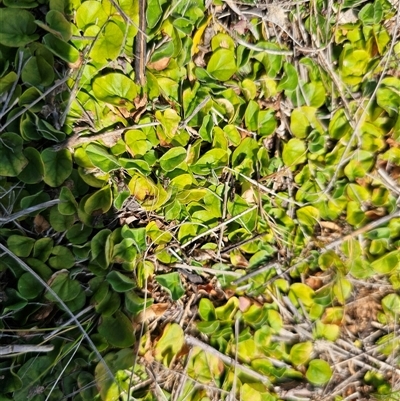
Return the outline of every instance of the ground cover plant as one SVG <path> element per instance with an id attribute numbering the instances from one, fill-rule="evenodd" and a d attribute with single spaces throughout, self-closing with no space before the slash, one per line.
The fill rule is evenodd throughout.
<path id="1" fill-rule="evenodd" d="M 225 0 L 139 0 L 0 0 L 0 358 L 0 400 L 26 401 L 201 400 L 400 400 L 399 328 L 400 158 L 400 19 L 397 0 L 296 1 L 275 3 Z"/>

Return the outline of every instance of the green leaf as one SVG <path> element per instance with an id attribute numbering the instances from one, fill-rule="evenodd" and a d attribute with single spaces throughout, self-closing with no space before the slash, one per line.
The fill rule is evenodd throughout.
<path id="1" fill-rule="evenodd" d="M 211 335 L 213 334 L 218 330 L 220 326 L 220 322 L 218 321 L 205 321 L 201 322 L 197 322 L 196 325 L 197 329 L 202 333 L 207 335 Z"/>
<path id="2" fill-rule="evenodd" d="M 212 321 L 216 319 L 215 308 L 213 304 L 210 300 L 206 298 L 202 298 L 200 301 L 199 305 L 199 309 L 198 311 L 200 316 L 202 320 L 207 321 Z"/>
<path id="3" fill-rule="evenodd" d="M 33 15 L 29 11 L 9 8 L 2 8 L 1 11 L 0 38 L 0 44 L 12 47 L 20 47 L 25 45 L 38 39 L 39 35 L 34 33 L 36 30 L 36 26 Z"/>
<path id="4" fill-rule="evenodd" d="M 239 301 L 237 297 L 231 297 L 226 304 L 216 308 L 215 311 L 216 316 L 218 320 L 233 320 L 237 311 L 238 311 L 239 307 Z"/>
<path id="5" fill-rule="evenodd" d="M 339 60 L 339 70 L 341 74 L 342 79 L 346 84 L 355 85 L 359 84 L 363 79 L 364 76 L 368 69 L 368 64 L 371 58 L 367 51 L 362 49 L 358 49 L 352 44 L 347 43 L 343 47 Z"/>
<path id="6" fill-rule="evenodd" d="M 114 60 L 118 57 L 122 47 L 124 38 L 124 33 L 118 25 L 110 20 L 106 26 L 99 34 L 91 50 L 89 55 L 94 63 L 106 64 L 110 61 Z M 129 99 L 129 100 L 133 101 L 133 98 Z M 95 96 L 100 99 L 96 94 Z M 114 103 L 116 100 L 114 97 Z"/>
<path id="7" fill-rule="evenodd" d="M 149 0 L 147 6 L 146 13 L 146 17 L 148 28 L 151 29 L 155 27 L 160 19 L 161 19 L 163 15 L 163 11 L 160 5 L 160 4 L 159 0 Z"/>
<path id="8" fill-rule="evenodd" d="M 351 295 L 353 288 L 353 287 L 350 281 L 343 277 L 338 277 L 333 287 L 333 291 L 337 299 L 340 304 L 344 305 L 346 301 Z"/>
<path id="9" fill-rule="evenodd" d="M 306 375 L 307 379 L 314 385 L 323 385 L 327 383 L 330 379 L 332 375 L 332 370 L 330 366 L 325 360 L 316 359 L 311 361 L 307 370 Z"/>
<path id="10" fill-rule="evenodd" d="M 350 124 L 346 116 L 346 114 L 343 108 L 339 108 L 334 114 L 332 118 L 329 123 L 329 128 L 328 132 L 330 137 L 337 140 L 350 134 L 352 129 Z"/>
<path id="11" fill-rule="evenodd" d="M 135 338 L 133 334 L 133 330 L 132 323 L 126 315 L 120 311 L 116 311 L 115 316 L 103 316 L 100 325 L 98 326 L 98 330 L 99 334 L 103 336 L 107 341 L 107 342 L 116 347 L 121 348 L 125 348 L 130 347 L 135 343 Z"/>
<path id="12" fill-rule="evenodd" d="M 24 155 L 28 161 L 28 163 L 21 172 L 18 176 L 18 179 L 27 184 L 34 184 L 39 182 L 43 179 L 44 175 L 44 165 L 40 155 L 39 151 L 34 148 L 30 147 L 26 147 L 23 151 Z"/>
<path id="13" fill-rule="evenodd" d="M 129 152 L 134 156 L 142 156 L 148 152 L 151 148 L 151 145 L 147 138 L 146 134 L 140 130 L 128 130 L 125 134 L 125 138 L 124 138 L 126 146 L 129 148 Z M 121 163 L 121 158 L 120 161 Z"/>
<path id="14" fill-rule="evenodd" d="M 124 294 L 125 300 L 125 306 L 127 310 L 135 316 L 141 312 L 144 311 L 153 304 L 153 299 L 151 298 L 147 298 L 147 300 L 143 298 L 142 298 L 134 292 L 133 291 L 129 291 Z"/>
<path id="15" fill-rule="evenodd" d="M 294 345 L 293 346 L 290 351 L 290 358 L 293 364 L 296 365 L 303 365 L 305 364 L 311 359 L 311 355 L 313 350 L 313 346 L 311 341 L 307 341 L 307 342 L 298 343 Z"/>
<path id="16" fill-rule="evenodd" d="M 91 246 L 92 260 L 95 260 L 102 268 L 106 269 L 110 263 L 111 253 L 109 242 L 109 238 L 111 234 L 111 230 L 107 229 L 103 229 L 94 236 L 91 241 Z"/>
<path id="17" fill-rule="evenodd" d="M 152 221 L 146 226 L 146 235 L 150 237 L 153 243 L 158 245 L 165 244 L 169 244 L 171 241 L 173 237 L 171 233 L 167 231 L 160 230 L 156 222 Z"/>
<path id="18" fill-rule="evenodd" d="M 60 270 L 63 269 L 69 269 L 75 265 L 75 260 L 74 256 L 70 250 L 64 246 L 58 245 L 59 246 L 55 246 L 52 250 L 52 254 L 53 256 L 49 258 L 49 264 L 52 268 Z"/>
<path id="19" fill-rule="evenodd" d="M 111 285 L 114 291 L 119 292 L 126 292 L 132 289 L 136 286 L 135 281 L 131 279 L 125 275 L 119 272 L 115 271 L 111 271 L 106 277 L 106 279 Z"/>
<path id="20" fill-rule="evenodd" d="M 373 166 L 375 164 L 374 153 L 363 150 L 357 150 L 352 154 L 352 159 L 346 166 L 344 170 L 345 175 L 349 178 L 350 181 L 354 181 L 358 178 L 363 178 L 367 173 Z"/>
<path id="21" fill-rule="evenodd" d="M 245 112 L 245 122 L 247 129 L 251 130 L 252 131 L 257 131 L 258 127 L 258 123 L 259 107 L 258 103 L 255 101 L 251 100 L 248 105 Z"/>
<path id="22" fill-rule="evenodd" d="M 285 62 L 283 67 L 285 72 L 285 73 L 279 84 L 277 88 L 278 91 L 284 90 L 288 90 L 291 91 L 297 88 L 298 84 L 298 76 L 296 68 L 290 63 Z"/>
<path id="23" fill-rule="evenodd" d="M 206 175 L 210 174 L 212 170 L 220 169 L 222 167 L 226 166 L 228 159 L 228 153 L 224 149 L 220 149 L 212 149 L 207 152 L 193 165 L 191 167 L 192 172 L 196 174 L 202 175 Z"/>
<path id="24" fill-rule="evenodd" d="M 135 83 L 129 78 L 126 75 L 118 73 L 108 73 L 110 74 L 103 75 L 94 79 L 92 86 L 95 97 L 100 100 L 117 106 L 124 106 L 128 102 L 132 103 L 137 94 L 137 89 Z"/>
<path id="25" fill-rule="evenodd" d="M 112 261 L 116 263 L 133 262 L 137 255 L 137 249 L 134 245 L 135 241 L 131 238 L 124 238 L 121 242 L 115 245 L 113 250 L 112 257 Z"/>
<path id="26" fill-rule="evenodd" d="M 291 115 L 291 119 L 290 128 L 294 136 L 301 139 L 306 138 L 311 131 L 316 130 L 323 135 L 324 130 L 317 118 L 316 115 L 317 108 L 308 106 L 304 106 L 299 108 L 294 109 Z"/>
<path id="27" fill-rule="evenodd" d="M 320 215 L 319 210 L 312 206 L 305 206 L 303 207 L 298 209 L 296 212 L 299 223 L 305 226 L 311 231 L 312 231 L 314 226 L 319 223 L 318 222 L 319 216 Z"/>
<path id="28" fill-rule="evenodd" d="M 67 20 L 62 13 L 56 10 L 51 10 L 46 13 L 46 21 L 50 28 L 51 28 L 60 34 L 62 39 L 65 41 L 69 41 L 72 35 L 71 28 L 71 24 Z"/>
<path id="29" fill-rule="evenodd" d="M 102 147 L 94 144 L 90 144 L 86 149 L 87 155 L 92 163 L 103 171 L 107 173 L 113 170 L 119 169 L 121 167 L 118 160 L 115 156 L 111 155 Z"/>
<path id="30" fill-rule="evenodd" d="M 33 248 L 35 241 L 33 238 L 17 235 L 11 235 L 7 240 L 7 245 L 10 251 L 14 253 L 16 256 L 21 257 L 28 257 L 30 254 Z"/>
<path id="31" fill-rule="evenodd" d="M 49 221 L 53 229 L 57 232 L 63 232 L 69 229 L 73 224 L 75 220 L 75 216 L 73 215 L 65 215 L 60 213 L 57 206 L 53 206 L 50 210 L 50 217 Z"/>
<path id="32" fill-rule="evenodd" d="M 274 133 L 275 130 L 277 125 L 277 122 L 275 118 L 275 114 L 274 110 L 270 109 L 266 110 L 261 110 L 258 115 L 258 131 L 259 135 L 264 136 L 268 136 Z"/>
<path id="33" fill-rule="evenodd" d="M 395 250 L 384 255 L 380 258 L 372 262 L 371 265 L 372 269 L 379 274 L 387 274 L 396 269 L 399 269 L 400 265 L 400 251 L 396 250 Z"/>
<path id="34" fill-rule="evenodd" d="M 399 115 L 400 103 L 399 97 L 400 85 L 400 79 L 395 77 L 388 77 L 383 79 L 377 91 L 377 101 L 378 105 L 384 109 L 390 116 L 394 117 Z"/>
<path id="35" fill-rule="evenodd" d="M 35 57 L 31 57 L 23 67 L 21 77 L 23 82 L 37 87 L 42 86 L 48 86 L 54 81 L 54 77 L 53 66 L 46 61 L 44 57 L 37 56 Z"/>
<path id="36" fill-rule="evenodd" d="M 84 1 L 78 8 L 76 12 L 76 16 L 75 16 L 77 27 L 83 31 L 85 31 L 89 26 L 94 25 L 101 26 L 107 21 L 108 17 L 103 8 L 101 3 L 97 1 Z"/>
<path id="37" fill-rule="evenodd" d="M 362 21 L 363 24 L 378 24 L 381 22 L 383 15 L 383 10 L 382 5 L 380 1 L 376 1 L 372 4 L 368 4 L 363 7 L 358 14 L 358 18 Z"/>
<path id="38" fill-rule="evenodd" d="M 59 57 L 66 62 L 73 64 L 77 62 L 80 58 L 80 54 L 78 50 L 74 47 L 68 43 L 58 38 L 50 33 L 47 33 L 43 38 L 43 42 L 46 47 L 54 54 Z"/>
<path id="39" fill-rule="evenodd" d="M 35 278 L 34 279 L 30 273 L 25 273 L 19 278 L 18 283 L 18 290 L 19 292 L 24 298 L 29 299 L 33 299 L 37 297 L 43 290 L 44 289 L 41 283 L 39 283 Z"/>
<path id="40" fill-rule="evenodd" d="M 235 58 L 235 54 L 233 51 L 226 49 L 222 49 L 220 48 L 214 52 L 209 61 L 207 67 L 207 72 L 216 79 L 222 81 L 226 81 L 230 79 L 235 73 L 237 69 Z"/>
<path id="41" fill-rule="evenodd" d="M 23 155 L 22 150 L 23 141 L 21 137 L 14 133 L 8 132 L 1 135 L 0 140 L 0 176 L 13 177 L 18 175 L 22 172 L 24 168 L 29 162 L 27 158 Z"/>
<path id="42" fill-rule="evenodd" d="M 18 78 L 17 74 L 13 71 L 12 71 L 0 78 L 0 94 L 2 94 L 9 91 L 13 86 L 14 82 L 15 82 L 19 79 Z"/>
<path id="43" fill-rule="evenodd" d="M 61 131 L 57 130 L 50 124 L 46 121 L 41 119 L 37 119 L 37 125 L 36 129 L 44 138 L 57 142 L 63 141 L 65 137 L 65 133 Z"/>
<path id="44" fill-rule="evenodd" d="M 321 107 L 325 103 L 326 99 L 326 94 L 324 86 L 322 82 L 316 81 L 312 82 L 314 81 L 306 83 L 303 87 L 304 95 L 308 106 L 316 107 L 317 108 Z"/>
<path id="45" fill-rule="evenodd" d="M 51 254 L 53 247 L 54 243 L 53 239 L 49 238 L 41 238 L 36 241 L 35 242 L 33 250 L 33 257 L 45 263 Z"/>
<path id="46" fill-rule="evenodd" d="M 239 146 L 235 149 L 232 155 L 232 167 L 237 167 L 245 161 L 250 159 L 254 163 L 256 160 L 256 156 L 258 151 L 260 147 L 256 140 L 250 137 L 245 137 L 241 142 Z"/>
<path id="47" fill-rule="evenodd" d="M 157 343 L 154 349 L 154 355 L 156 360 L 163 363 L 166 367 L 170 367 L 169 366 L 175 356 L 179 353 L 182 348 L 184 344 L 184 334 L 182 329 L 179 324 L 175 323 L 169 323 L 164 329 L 163 333 L 160 339 Z"/>
<path id="48" fill-rule="evenodd" d="M 315 297 L 315 292 L 308 286 L 302 283 L 295 283 L 290 286 L 290 290 L 289 294 L 290 298 L 294 303 L 295 305 L 299 304 L 297 300 L 300 300 L 305 306 L 310 307 L 314 302 L 313 298 Z"/>
<path id="49" fill-rule="evenodd" d="M 187 156 L 187 152 L 185 148 L 181 147 L 174 147 L 166 152 L 160 159 L 159 162 L 160 162 L 160 166 L 163 170 L 167 172 L 172 171 L 180 164 L 185 160 Z"/>
<path id="50" fill-rule="evenodd" d="M 43 383 L 43 372 L 47 372 L 50 367 L 52 362 L 51 359 L 46 356 L 36 356 L 27 360 L 18 371 L 18 376 L 22 379 L 22 384 L 21 388 L 14 392 L 12 400 L 17 401 L 25 401 L 30 398 L 33 400 L 34 398 L 30 396 L 37 387 Z M 8 397 L 4 397 L 3 400 L 7 400 Z M 36 400 L 39 401 L 37 396 L 35 396 Z"/>
<path id="51" fill-rule="evenodd" d="M 285 165 L 291 167 L 300 164 L 304 163 L 306 160 L 306 146 L 304 141 L 300 139 L 296 138 L 291 138 L 284 146 L 282 157 L 283 161 Z"/>
<path id="52" fill-rule="evenodd" d="M 96 397 L 100 395 L 101 399 L 105 401 L 114 401 L 118 400 L 122 390 L 126 385 L 127 375 L 133 373 L 132 368 L 132 351 L 129 347 L 116 352 L 109 352 L 104 358 L 104 362 L 102 361 L 98 363 L 95 369 L 95 382 L 90 383 L 89 389 L 92 385 L 96 390 Z M 96 398 L 91 398 L 85 399 L 82 401 L 90 401 Z M 100 335 L 102 347 L 104 343 Z M 141 369 L 137 371 L 141 376 Z M 110 376 L 109 371 L 110 371 L 114 374 Z"/>
<path id="53" fill-rule="evenodd" d="M 61 214 L 66 215 L 72 215 L 76 213 L 77 213 L 78 204 L 77 203 L 74 196 L 68 187 L 64 186 L 61 189 L 59 197 L 61 203 L 58 204 L 58 210 Z"/>
<path id="54" fill-rule="evenodd" d="M 82 224 L 83 223 L 77 223 L 69 228 L 66 233 L 66 237 L 71 243 L 75 245 L 79 245 L 83 244 L 87 242 L 88 238 L 92 232 L 92 228 Z"/>
<path id="55" fill-rule="evenodd" d="M 112 204 L 112 199 L 113 199 L 112 195 L 111 186 L 107 185 L 93 194 L 85 201 L 84 210 L 88 215 L 92 215 L 94 213 L 99 214 L 103 214 L 107 212 L 111 208 Z"/>
<path id="56" fill-rule="evenodd" d="M 400 296 L 397 294 L 389 294 L 384 297 L 381 302 L 383 310 L 385 313 L 398 319 L 399 313 L 400 315 Z"/>
<path id="57" fill-rule="evenodd" d="M 175 272 L 170 273 L 156 276 L 156 281 L 163 287 L 167 290 L 173 300 L 176 301 L 184 295 L 185 291 L 182 285 L 179 273 Z"/>
<path id="58" fill-rule="evenodd" d="M 44 182 L 52 187 L 57 187 L 61 185 L 70 175 L 72 171 L 72 158 L 70 153 L 67 149 L 63 149 L 59 151 L 55 151 L 50 148 L 47 148 L 42 151 L 41 156 L 44 166 Z"/>
<path id="59" fill-rule="evenodd" d="M 48 282 L 48 284 L 53 291 L 65 302 L 70 301 L 77 297 L 81 291 L 80 283 L 76 280 L 71 280 L 68 272 L 61 271 L 63 272 L 58 272 L 53 275 Z M 47 292 L 45 297 L 49 300 L 53 302 L 57 302 L 57 300 L 51 293 Z"/>

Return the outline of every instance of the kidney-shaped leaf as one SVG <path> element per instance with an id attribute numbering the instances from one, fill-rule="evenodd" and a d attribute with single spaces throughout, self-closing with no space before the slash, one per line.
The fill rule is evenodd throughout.
<path id="1" fill-rule="evenodd" d="M 89 215 L 95 212 L 103 214 L 107 212 L 111 208 L 112 204 L 112 194 L 110 185 L 106 185 L 106 186 L 96 192 L 88 198 L 84 206 L 84 211 Z"/>
<path id="2" fill-rule="evenodd" d="M 6 46 L 13 47 L 18 47 L 23 46 L 39 38 L 39 35 L 34 33 L 36 29 L 36 26 L 33 15 L 29 12 L 25 10 L 21 10 L 10 8 L 2 8 L 1 11 L 0 38 L 0 43 Z"/>
<path id="3" fill-rule="evenodd" d="M 79 51 L 74 47 L 68 43 L 48 32 L 43 38 L 43 42 L 48 49 L 57 56 L 63 60 L 67 62 L 72 64 L 76 63 L 79 59 L 80 55 Z"/>
<path id="4" fill-rule="evenodd" d="M 99 334 L 105 338 L 110 344 L 116 347 L 123 348 L 129 347 L 133 345 L 135 341 L 132 324 L 131 322 L 125 314 L 119 311 L 117 311 L 114 316 L 110 316 L 102 317 L 102 321 L 99 326 L 98 329 Z"/>
<path id="5" fill-rule="evenodd" d="M 162 286 L 170 293 L 172 299 L 175 301 L 181 298 L 185 291 L 182 285 L 179 274 L 180 273 L 174 272 L 172 273 L 171 273 L 160 275 L 156 277 L 156 281 Z"/>
<path id="6" fill-rule="evenodd" d="M 116 59 L 118 56 L 122 47 L 124 38 L 124 34 L 118 25 L 114 22 L 110 21 L 104 29 L 98 36 L 90 53 L 90 56 L 93 61 L 97 63 L 107 63 L 108 61 Z"/>
<path id="7" fill-rule="evenodd" d="M 64 246 L 58 245 L 60 246 L 55 246 L 52 250 L 52 255 L 53 255 L 49 260 L 49 264 L 52 268 L 57 269 L 68 269 L 75 265 L 75 259 L 72 253 L 69 249 Z"/>
<path id="8" fill-rule="evenodd" d="M 206 153 L 192 166 L 191 165 L 191 170 L 196 174 L 202 175 L 206 175 L 210 174 L 211 170 L 219 168 L 225 166 L 228 161 L 228 154 L 226 150 L 218 148 L 210 150 Z"/>
<path id="9" fill-rule="evenodd" d="M 185 148 L 181 147 L 174 147 L 166 152 L 159 160 L 161 168 L 165 171 L 168 172 L 173 170 L 181 163 L 185 160 L 187 156 L 187 152 Z"/>
<path id="10" fill-rule="evenodd" d="M 72 171 L 72 157 L 70 153 L 67 149 L 63 149 L 59 151 L 52 150 L 51 148 L 47 148 L 42 151 L 41 156 L 44 166 L 44 179 L 45 183 L 52 187 L 57 187 L 61 185 L 70 175 Z"/>
<path id="11" fill-rule="evenodd" d="M 109 154 L 105 149 L 100 146 L 94 144 L 90 144 L 86 149 L 87 155 L 92 163 L 106 173 L 116 169 L 120 168 L 120 164 L 115 156 Z"/>
<path id="12" fill-rule="evenodd" d="M 92 25 L 102 26 L 107 20 L 107 15 L 103 7 L 101 2 L 95 1 L 89 0 L 91 1 L 86 1 L 81 4 L 77 10 L 76 15 L 76 23 L 78 27 L 84 32 L 87 28 Z"/>
<path id="13" fill-rule="evenodd" d="M 117 106 L 121 106 L 125 104 L 127 99 L 132 103 L 137 94 L 137 89 L 135 83 L 129 78 L 126 75 L 118 73 L 110 73 L 105 75 L 95 78 L 93 82 L 93 91 L 96 98 L 102 101 L 113 104 Z"/>
<path id="14" fill-rule="evenodd" d="M 28 159 L 28 163 L 18 176 L 18 179 L 27 184 L 32 184 L 40 182 L 43 178 L 44 174 L 44 165 L 38 150 L 32 147 L 28 147 L 23 150 L 24 156 Z"/>
<path id="15" fill-rule="evenodd" d="M 216 79 L 222 81 L 226 81 L 230 79 L 237 69 L 234 52 L 231 50 L 221 48 L 216 50 L 211 57 L 207 66 L 207 71 Z"/>
<path id="16" fill-rule="evenodd" d="M 282 158 L 286 166 L 292 166 L 303 163 L 306 159 L 306 146 L 304 142 L 300 139 L 296 138 L 292 138 L 285 144 L 283 149 Z"/>
<path id="17" fill-rule="evenodd" d="M 332 375 L 332 370 L 330 366 L 326 361 L 320 359 L 316 359 L 311 361 L 307 370 L 306 376 L 310 383 L 317 385 L 323 385 L 327 383 L 330 379 Z"/>
<path id="18" fill-rule="evenodd" d="M 68 272 L 56 272 L 50 279 L 48 283 L 51 289 L 58 295 L 61 300 L 65 302 L 70 301 L 77 297 L 81 291 L 81 286 L 77 280 L 71 280 Z M 46 298 L 51 301 L 56 302 L 57 300 L 51 293 L 47 292 L 46 294 Z"/>
<path id="19" fill-rule="evenodd" d="M 53 82 L 54 78 L 53 66 L 46 61 L 44 57 L 38 56 L 29 59 L 24 66 L 22 70 L 22 78 L 23 82 L 35 86 L 48 86 Z"/>
<path id="20" fill-rule="evenodd" d="M 291 349 L 290 354 L 290 358 L 293 364 L 296 365 L 302 365 L 308 362 L 311 356 L 312 350 L 313 350 L 313 346 L 311 341 L 306 341 L 308 342 L 303 342 L 295 344 Z"/>
<path id="21" fill-rule="evenodd" d="M 18 135 L 14 133 L 5 133 L 1 135 L 0 148 L 0 176 L 5 176 L 12 177 L 16 176 L 21 173 L 21 172 L 28 163 L 28 161 L 25 157 L 22 152 L 22 146 L 23 142 L 22 138 Z"/>
<path id="22" fill-rule="evenodd" d="M 130 290 L 134 288 L 135 287 L 135 283 L 132 279 L 121 273 L 116 271 L 112 271 L 107 275 L 106 279 L 110 284 L 114 291 L 119 292 L 125 292 Z"/>
<path id="23" fill-rule="evenodd" d="M 171 323 L 173 324 L 168 324 L 165 328 L 162 336 L 158 342 L 155 347 L 155 357 L 157 361 L 162 361 L 164 365 L 168 367 L 175 355 L 177 355 L 181 349 L 184 343 L 184 334 L 182 329 L 179 324 L 175 323 Z"/>

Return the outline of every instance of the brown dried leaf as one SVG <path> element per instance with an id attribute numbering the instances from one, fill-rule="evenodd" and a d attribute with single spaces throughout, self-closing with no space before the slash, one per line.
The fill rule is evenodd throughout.
<path id="1" fill-rule="evenodd" d="M 151 69 L 158 71 L 161 71 L 165 69 L 168 65 L 170 60 L 170 57 L 163 57 L 161 59 L 151 63 L 148 63 L 147 66 L 150 70 Z"/>
<path id="2" fill-rule="evenodd" d="M 35 216 L 34 221 L 33 220 L 35 231 L 39 234 L 43 232 L 48 230 L 50 228 L 50 224 L 43 216 L 39 214 L 40 215 Z"/>

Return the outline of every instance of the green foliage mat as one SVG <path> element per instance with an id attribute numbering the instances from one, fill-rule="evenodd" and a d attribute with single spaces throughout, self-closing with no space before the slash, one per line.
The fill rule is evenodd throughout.
<path id="1" fill-rule="evenodd" d="M 147 0 L 146 18 L 140 18 L 144 0 L 0 0 L 0 331 L 0 400 L 30 401 L 155 400 L 341 400 L 354 393 L 358 400 L 373 393 L 380 399 L 396 399 L 399 390 L 398 333 L 400 306 L 400 213 L 399 209 L 400 133 L 400 18 L 395 0 L 329 2 L 325 0 L 268 4 L 222 0 Z"/>

